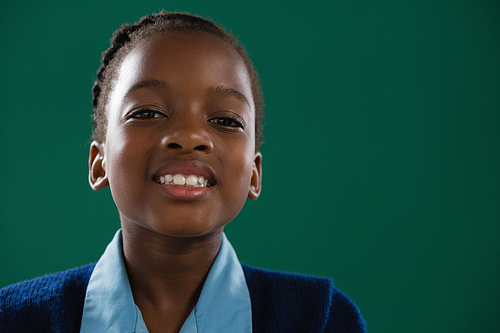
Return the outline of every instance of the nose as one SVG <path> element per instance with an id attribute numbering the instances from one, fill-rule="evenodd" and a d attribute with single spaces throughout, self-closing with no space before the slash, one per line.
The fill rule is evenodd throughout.
<path id="1" fill-rule="evenodd" d="M 186 152 L 198 151 L 203 152 L 211 152 L 213 149 L 213 142 L 208 132 L 207 125 L 203 123 L 204 121 L 190 117 L 180 117 L 177 119 L 170 119 L 170 125 L 163 137 L 161 143 L 163 149 L 168 150 L 174 149 L 179 151 Z"/>

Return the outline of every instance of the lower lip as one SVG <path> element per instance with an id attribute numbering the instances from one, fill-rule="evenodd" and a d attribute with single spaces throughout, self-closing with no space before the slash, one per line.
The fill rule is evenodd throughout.
<path id="1" fill-rule="evenodd" d="M 158 184 L 158 186 L 161 186 L 162 190 L 171 196 L 177 199 L 182 200 L 193 200 L 201 197 L 208 193 L 213 187 L 208 188 L 204 187 L 190 187 L 175 185 L 170 185 Z"/>

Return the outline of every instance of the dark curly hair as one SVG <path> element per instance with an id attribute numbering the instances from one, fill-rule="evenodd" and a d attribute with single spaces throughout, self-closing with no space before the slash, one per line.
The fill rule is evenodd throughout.
<path id="1" fill-rule="evenodd" d="M 92 89 L 93 97 L 93 128 L 92 139 L 101 142 L 105 141 L 107 127 L 106 110 L 106 105 L 116 77 L 118 68 L 125 57 L 136 45 L 140 41 L 164 32 L 175 32 L 192 33 L 203 32 L 212 34 L 229 43 L 238 52 L 245 64 L 251 81 L 251 87 L 255 108 L 255 145 L 257 151 L 262 143 L 262 135 L 263 129 L 262 122 L 264 115 L 264 107 L 263 96 L 258 75 L 245 49 L 234 36 L 223 27 L 208 19 L 186 13 L 168 12 L 163 10 L 159 13 L 142 17 L 138 22 L 131 24 L 125 24 L 115 31 L 111 39 L 111 46 L 102 54 L 101 65 L 97 72 L 97 78 Z"/>

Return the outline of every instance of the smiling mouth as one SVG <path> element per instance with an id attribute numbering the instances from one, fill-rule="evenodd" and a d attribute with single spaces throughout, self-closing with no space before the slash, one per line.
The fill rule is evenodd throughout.
<path id="1" fill-rule="evenodd" d="M 161 177 L 156 181 L 160 184 L 170 185 L 174 185 L 188 187 L 202 187 L 209 188 L 215 185 L 202 176 L 197 176 L 192 174 L 187 176 L 181 174 L 177 174 L 173 175 L 171 174 L 167 174 Z"/>

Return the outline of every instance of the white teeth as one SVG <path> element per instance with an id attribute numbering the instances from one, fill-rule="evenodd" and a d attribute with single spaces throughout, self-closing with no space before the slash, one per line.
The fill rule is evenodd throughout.
<path id="1" fill-rule="evenodd" d="M 177 185 L 191 187 L 207 187 L 208 183 L 208 179 L 206 179 L 202 176 L 190 175 L 187 177 L 185 177 L 181 174 L 176 174 L 172 176 L 171 174 L 169 174 L 160 177 L 159 182 L 160 184 Z"/>
<path id="2" fill-rule="evenodd" d="M 173 178 L 173 181 L 175 185 L 184 185 L 186 182 L 186 180 L 184 176 L 180 174 L 176 174 Z"/>
<path id="3" fill-rule="evenodd" d="M 198 177 L 195 176 L 195 175 L 191 175 L 186 178 L 186 184 L 189 186 L 194 186 L 198 184 Z"/>

